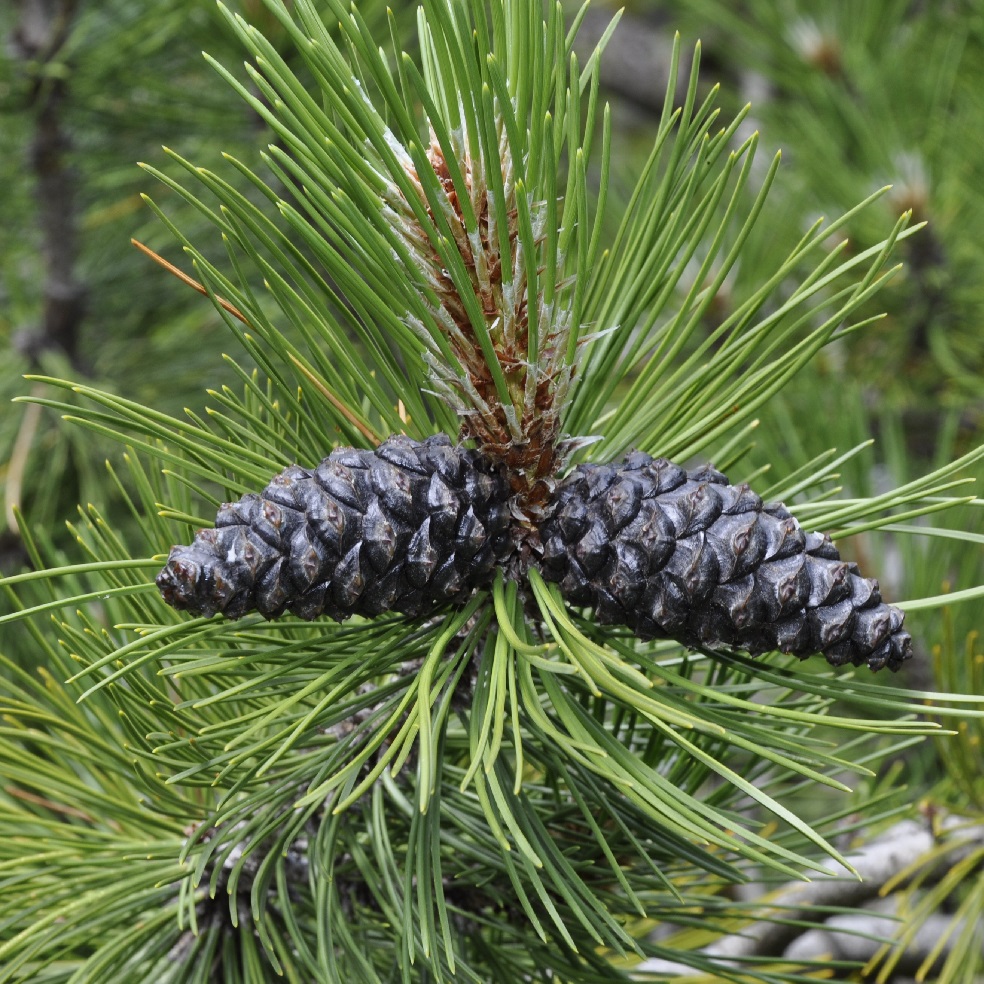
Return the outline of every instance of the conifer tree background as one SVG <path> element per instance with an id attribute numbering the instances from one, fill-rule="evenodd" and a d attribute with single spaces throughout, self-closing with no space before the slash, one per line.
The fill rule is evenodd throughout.
<path id="1" fill-rule="evenodd" d="M 973 356 L 966 292 L 933 282 L 947 332 L 928 309 L 907 360 L 928 344 L 947 411 L 934 417 L 936 457 L 911 436 L 897 386 L 873 415 L 868 362 L 891 372 L 879 310 L 899 321 L 927 282 L 907 201 L 861 181 L 845 203 L 805 167 L 790 183 L 741 108 L 723 115 L 689 44 L 665 34 L 669 74 L 641 159 L 606 104 L 601 81 L 622 29 L 611 21 L 584 47 L 588 10 L 507 0 L 430 0 L 390 15 L 381 4 L 268 0 L 239 7 L 37 4 L 22 0 L 1 25 L 19 40 L 4 75 L 11 147 L 52 126 L 82 176 L 83 262 L 69 280 L 87 285 L 73 343 L 54 352 L 45 331 L 23 333 L 9 373 L 33 370 L 8 423 L 7 515 L 19 554 L 5 569 L 0 712 L 0 981 L 599 981 L 697 976 L 705 980 L 889 979 L 894 973 L 967 983 L 980 978 L 984 807 L 978 600 L 984 596 Z M 753 603 L 779 575 L 766 572 L 715 626 L 652 633 L 614 583 L 639 540 L 617 525 L 635 490 L 661 505 L 632 513 L 655 521 L 732 495 L 796 546 L 796 606 L 837 605 L 876 575 L 900 612 L 883 618 L 887 636 L 834 649 L 867 600 L 805 631 L 799 648 L 745 633 L 777 618 Z M 842 60 L 890 23 L 940 36 L 938 107 L 972 87 L 973 65 L 951 64 L 956 34 L 973 51 L 983 13 L 970 3 L 927 15 L 886 0 Z M 31 323 L 41 295 L 26 286 L 62 274 L 18 240 L 2 248 L 8 331 Z M 691 594 L 667 610 L 701 614 L 736 547 L 714 546 L 715 576 L 684 575 L 696 535 L 669 568 Z M 121 220 L 147 250 L 99 264 L 91 232 Z M 176 147 L 123 179 L 122 147 L 143 128 Z M 329 542 L 310 539 L 313 518 L 362 537 L 330 563 L 334 595 L 319 589 Z M 769 5 L 752 3 L 740 30 L 709 0 L 690 9 L 752 46 Z M 132 37 L 148 80 L 120 102 L 113 50 Z M 908 647 L 890 646 L 904 608 L 916 655 L 887 683 L 836 663 L 899 664 Z M 881 891 L 899 908 L 900 923 L 851 911 Z M 170 547 L 179 548 L 164 595 L 201 615 L 173 611 L 153 583 Z M 47 46 L 26 43 L 32 16 L 58 9 Z M 86 501 L 64 539 L 51 522 L 75 491 Z M 139 271 L 139 289 L 98 291 L 123 264 Z M 232 577 L 230 618 L 213 616 L 220 569 Z M 687 526 L 673 531 L 720 539 L 738 520 Z M 929 229 L 933 255 L 980 260 Z M 930 691 L 906 688 L 909 666 L 934 666 Z M 208 83 L 188 42 L 197 29 L 210 53 Z M 809 215 L 817 198 L 838 204 L 829 222 Z M 156 230 L 132 207 L 145 190 Z M 708 460 L 762 496 L 727 485 Z M 814 530 L 863 567 L 853 573 Z M 165 274 L 168 262 L 213 302 Z M 827 924 L 819 949 L 800 929 Z M 110 187 L 118 208 L 91 208 Z M 403 530 L 419 502 L 428 519 Z M 905 861 L 878 867 L 881 847 Z M 865 945 L 846 948 L 834 923 Z M 650 462 L 663 454 L 692 471 Z"/>

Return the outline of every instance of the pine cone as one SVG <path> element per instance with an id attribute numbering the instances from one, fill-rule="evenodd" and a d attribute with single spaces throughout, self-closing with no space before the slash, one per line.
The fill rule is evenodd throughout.
<path id="1" fill-rule="evenodd" d="M 200 530 L 190 546 L 174 546 L 156 581 L 167 604 L 210 616 L 219 611 L 234 620 L 255 609 L 270 619 L 289 611 L 306 620 L 325 614 L 340 621 L 354 614 L 373 616 L 392 610 L 416 616 L 441 603 L 460 599 L 487 581 L 499 561 L 510 551 L 508 485 L 477 452 L 454 447 L 447 436 L 439 435 L 420 443 L 402 436 L 391 437 L 374 451 L 337 448 L 312 471 L 293 465 L 277 475 L 260 495 L 250 494 L 219 509 L 214 529 Z"/>
<path id="2" fill-rule="evenodd" d="M 843 562 L 827 534 L 805 533 L 782 504 L 766 504 L 746 485 L 730 485 L 724 475 L 709 466 L 688 472 L 667 461 L 636 452 L 627 455 L 622 466 L 582 465 L 559 486 L 552 514 L 541 526 L 543 576 L 558 582 L 565 597 L 572 605 L 592 607 L 599 622 L 626 625 L 643 638 L 670 637 L 690 646 L 726 646 L 756 655 L 777 650 L 804 658 L 820 651 L 832 665 L 867 663 L 873 671 L 885 666 L 896 671 L 911 654 L 911 636 L 902 630 L 903 612 L 882 602 L 876 581 L 861 577 L 855 564 Z"/>
<path id="3" fill-rule="evenodd" d="M 805 533 L 782 504 L 765 504 L 747 485 L 729 486 L 726 477 L 709 466 L 688 472 L 670 462 L 635 451 L 621 465 L 583 465 L 560 484 L 546 518 L 535 532 L 511 517 L 509 480 L 478 452 L 454 447 L 446 435 L 419 443 L 402 436 L 391 437 L 374 452 L 338 448 L 312 472 L 295 465 L 276 476 L 261 495 L 251 494 L 218 510 L 215 529 L 199 531 L 192 546 L 175 546 L 156 581 L 165 601 L 177 608 L 238 618 L 254 609 L 270 619 L 289 611 L 308 620 L 325 613 L 336 619 L 395 611 L 416 617 L 443 603 L 463 599 L 514 553 L 516 544 L 538 532 L 543 576 L 558 583 L 570 604 L 593 608 L 600 623 L 625 625 L 642 638 L 670 637 L 688 646 L 727 646 L 757 655 L 776 650 L 805 657 L 821 651 L 832 665 L 852 664 L 897 670 L 911 655 L 911 639 L 902 627 L 903 612 L 882 602 L 876 581 L 861 577 L 855 564 L 843 562 L 827 534 Z"/>

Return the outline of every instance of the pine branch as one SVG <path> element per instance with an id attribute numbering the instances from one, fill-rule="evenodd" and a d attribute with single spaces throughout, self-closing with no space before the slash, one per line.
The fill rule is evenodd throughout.
<path id="1" fill-rule="evenodd" d="M 803 790 L 821 784 L 842 794 L 943 719 L 984 716 L 978 697 L 904 692 L 793 663 L 816 648 L 840 661 L 895 665 L 907 652 L 900 614 L 821 537 L 712 468 L 680 469 L 650 453 L 740 455 L 757 413 L 827 345 L 869 326 L 866 305 L 891 275 L 890 252 L 911 233 L 905 215 L 862 250 L 838 239 L 855 212 L 809 229 L 720 323 L 712 323 L 713 298 L 738 267 L 779 165 L 755 169 L 756 138 L 736 142 L 743 116 L 720 127 L 713 93 L 699 100 L 696 57 L 677 105 L 678 41 L 654 150 L 616 228 L 608 230 L 611 119 L 599 101 L 601 40 L 582 65 L 558 4 L 425 0 L 417 21 L 417 56 L 377 43 L 354 4 L 265 0 L 278 41 L 227 11 L 223 15 L 250 58 L 243 73 L 212 65 L 275 134 L 261 166 L 233 159 L 213 172 L 173 152 L 151 175 L 217 232 L 225 254 L 207 248 L 151 203 L 194 264 L 187 281 L 207 295 L 244 353 L 227 363 L 241 387 L 215 386 L 207 407 L 176 418 L 115 392 L 45 377 L 55 396 L 38 401 L 127 446 L 127 473 L 116 478 L 141 541 L 138 550 L 93 506 L 71 527 L 84 561 L 45 568 L 46 547 L 24 531 L 39 570 L 5 583 L 49 668 L 1 682 L 0 856 L 24 889 L 1 900 L 0 980 L 22 981 L 60 963 L 79 979 L 424 981 L 609 980 L 644 954 L 737 976 L 699 943 L 643 943 L 644 919 L 729 936 L 751 913 L 733 889 L 749 879 L 852 870 L 834 843 L 855 803 L 808 823 L 797 811 Z M 785 477 L 797 516 L 868 531 L 972 500 L 953 491 L 980 450 L 885 495 L 828 500 L 837 452 Z M 742 980 L 798 980 L 772 958 L 741 968 Z M 175 611 L 157 599 L 147 566 L 177 542 L 159 582 Z M 891 792 L 879 788 L 866 807 L 895 815 Z M 34 618 L 59 609 L 54 637 Z M 47 836 L 53 851 L 37 864 L 36 840 Z M 907 602 L 940 608 L 946 595 Z M 792 618 L 803 639 L 778 631 Z"/>

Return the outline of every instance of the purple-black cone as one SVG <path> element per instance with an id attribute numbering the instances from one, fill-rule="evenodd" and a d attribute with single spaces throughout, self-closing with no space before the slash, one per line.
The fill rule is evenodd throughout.
<path id="1" fill-rule="evenodd" d="M 903 612 L 882 602 L 877 582 L 861 576 L 856 565 L 843 561 L 827 534 L 806 533 L 782 504 L 766 504 L 746 485 L 730 485 L 724 475 L 709 466 L 688 472 L 671 462 L 635 452 L 619 466 L 581 465 L 558 487 L 553 514 L 541 526 L 543 575 L 559 583 L 563 595 L 573 605 L 593 608 L 599 622 L 626 625 L 642 638 L 670 637 L 690 646 L 734 648 L 755 655 L 776 650 L 803 658 L 819 652 L 835 667 L 847 663 L 896 670 L 912 655 L 910 635 L 902 629 Z"/>
<path id="2" fill-rule="evenodd" d="M 745 485 L 732 485 L 711 466 L 687 472 L 675 464 L 634 451 L 619 465 L 582 465 L 560 483 L 539 529 L 519 528 L 509 508 L 509 483 L 490 461 L 440 435 L 421 442 L 395 435 L 374 451 L 338 448 L 313 471 L 293 465 L 277 475 L 260 495 L 250 494 L 219 509 L 214 530 L 200 530 L 191 546 L 175 546 L 157 580 L 164 600 L 177 608 L 237 618 L 255 609 L 269 619 L 289 611 L 301 618 L 371 616 L 393 611 L 417 617 L 444 603 L 459 601 L 489 582 L 496 567 L 508 563 L 519 542 L 539 544 L 532 554 L 544 577 L 557 583 L 569 604 L 592 609 L 600 623 L 625 625 L 642 638 L 669 637 L 691 647 L 728 647 L 756 655 L 777 650 L 803 658 L 821 652 L 832 665 L 854 664 L 896 670 L 912 655 L 910 635 L 902 629 L 903 612 L 882 602 L 877 582 L 861 576 L 856 565 L 843 561 L 827 535 L 805 532 L 782 504 L 766 504 Z M 509 562 L 513 574 L 523 566 Z"/>

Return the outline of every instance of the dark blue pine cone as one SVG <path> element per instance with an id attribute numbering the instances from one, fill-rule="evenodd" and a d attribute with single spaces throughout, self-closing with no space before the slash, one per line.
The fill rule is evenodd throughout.
<path id="1" fill-rule="evenodd" d="M 805 532 L 782 504 L 766 504 L 746 485 L 730 485 L 723 475 L 709 466 L 688 472 L 673 463 L 637 452 L 629 454 L 621 466 L 581 465 L 558 487 L 553 514 L 541 525 L 543 575 L 558 582 L 566 599 L 575 606 L 592 607 L 599 622 L 626 625 L 642 638 L 670 637 L 689 646 L 726 647 L 757 655 L 776 650 L 803 658 L 821 652 L 833 666 L 865 663 L 872 669 L 897 669 L 912 655 L 910 635 L 902 629 L 903 612 L 882 602 L 877 582 L 861 576 L 855 564 L 843 561 L 827 535 Z"/>
<path id="2" fill-rule="evenodd" d="M 219 612 L 235 620 L 253 609 L 270 619 L 289 611 L 306 620 L 325 614 L 340 621 L 354 614 L 372 617 L 391 610 L 416 616 L 437 605 L 463 598 L 489 579 L 497 564 L 510 550 L 507 485 L 477 452 L 452 446 L 448 437 L 439 435 L 422 442 L 394 435 L 373 451 L 338 448 L 311 471 L 293 464 L 275 477 L 261 494 L 250 494 L 219 509 L 214 529 L 200 530 L 190 546 L 174 546 L 156 581 L 167 604 L 210 616 Z"/>
<path id="3" fill-rule="evenodd" d="M 414 616 L 465 597 L 488 582 L 497 565 L 517 576 L 516 546 L 525 542 L 546 579 L 556 581 L 569 604 L 592 609 L 600 623 L 626 625 L 641 638 L 672 638 L 688 646 L 727 647 L 758 655 L 777 650 L 803 658 L 821 652 L 832 665 L 854 664 L 896 670 L 911 656 L 911 638 L 902 628 L 903 612 L 882 602 L 877 582 L 861 576 L 855 564 L 843 562 L 827 534 L 806 533 L 782 504 L 766 504 L 745 485 L 734 486 L 710 466 L 688 472 L 674 464 L 635 451 L 619 465 L 582 465 L 559 484 L 539 529 L 512 517 L 508 478 L 479 452 L 454 446 L 440 434 L 421 443 L 396 435 L 373 451 L 337 448 L 313 472 L 293 465 L 275 477 L 261 495 L 251 494 L 220 509 L 214 530 L 200 530 L 191 546 L 175 546 L 156 581 L 165 601 L 177 608 L 237 618 L 255 609 L 269 619 L 289 611 L 302 618 L 368 616 L 394 611 Z"/>

